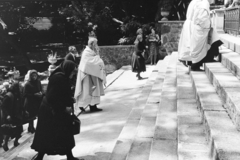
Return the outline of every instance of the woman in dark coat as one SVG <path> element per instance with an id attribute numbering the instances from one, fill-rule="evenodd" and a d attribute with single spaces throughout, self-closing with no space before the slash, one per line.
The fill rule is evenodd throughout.
<path id="1" fill-rule="evenodd" d="M 6 151 L 8 150 L 8 141 L 10 137 L 15 138 L 14 145 L 14 146 L 18 146 L 19 145 L 18 140 L 21 136 L 22 131 L 23 133 L 22 120 L 23 107 L 22 105 L 20 91 L 20 86 L 18 82 L 14 82 L 4 97 L 1 107 L 1 127 L 4 137 L 3 149 Z"/>
<path id="2" fill-rule="evenodd" d="M 28 120 L 29 124 L 28 129 L 29 132 L 33 133 L 35 132 L 34 123 L 34 119 L 36 118 L 42 99 L 42 88 L 40 80 L 38 78 L 38 74 L 36 70 L 31 70 L 29 73 L 29 78 L 25 85 L 24 86 L 23 92 L 24 102 L 24 107 L 26 111 L 27 113 L 28 111 Z"/>
<path id="3" fill-rule="evenodd" d="M 71 119 L 72 108 L 74 101 L 71 91 L 70 78 L 73 74 L 76 67 L 75 63 L 66 59 L 56 70 L 55 69 L 49 78 L 48 88 L 47 86 L 46 96 L 43 99 L 42 103 L 39 110 L 37 126 L 34 139 L 31 148 L 37 151 L 39 153 L 35 160 L 42 160 L 45 154 L 52 155 L 67 155 L 67 160 L 77 160 L 77 158 L 73 157 L 71 149 L 75 146 L 75 142 L 72 130 L 71 129 L 72 120 Z"/>
<path id="4" fill-rule="evenodd" d="M 134 43 L 135 43 L 135 50 L 132 56 L 132 64 L 131 62 L 132 70 L 133 72 L 137 72 L 136 78 L 137 77 L 139 78 L 137 79 L 142 79 L 142 76 L 141 78 L 140 73 L 146 71 L 145 60 L 142 54 L 144 52 L 145 48 L 145 43 L 143 39 L 142 30 L 143 29 L 140 29 L 137 31 L 138 35 Z"/>

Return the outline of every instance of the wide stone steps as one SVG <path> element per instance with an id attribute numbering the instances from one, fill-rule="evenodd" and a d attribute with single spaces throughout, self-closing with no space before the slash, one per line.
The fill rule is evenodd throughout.
<path id="1" fill-rule="evenodd" d="M 202 120 L 205 126 L 205 131 L 207 135 L 208 144 L 211 146 L 211 158 L 218 160 L 218 159 L 225 160 L 233 160 L 240 159 L 240 134 L 237 130 L 236 127 L 231 120 L 226 110 L 223 106 L 222 100 L 221 99 L 216 92 L 214 87 L 208 79 L 207 75 L 203 72 L 191 72 L 191 75 L 194 89 L 198 107 L 201 113 Z"/>
<path id="2" fill-rule="evenodd" d="M 109 160 L 121 160 L 132 159 L 136 156 L 141 158 L 139 160 L 143 159 L 149 156 L 151 142 L 149 137 L 153 137 L 154 129 L 153 127 L 155 123 L 154 119 L 156 119 L 156 113 L 159 101 L 161 90 L 161 84 L 163 81 L 166 68 L 169 59 L 168 55 L 164 60 L 160 61 L 159 62 L 156 67 L 153 71 L 148 80 L 143 88 L 141 93 L 136 102 L 135 105 L 130 113 L 126 123 L 123 128 L 118 138 Z M 138 153 L 139 148 L 140 151 L 145 150 L 144 152 Z M 144 108 L 149 107 L 148 110 Z M 148 97 L 152 97 L 151 99 Z M 143 148 L 149 149 L 147 150 Z"/>
<path id="3" fill-rule="evenodd" d="M 178 62 L 177 69 L 177 104 L 178 126 L 178 160 L 211 160 L 211 154 L 209 145 L 206 139 L 205 128 L 202 122 L 202 119 L 197 108 L 197 103 L 195 98 L 190 75 L 186 73 L 188 69 L 184 66 Z"/>
<path id="4" fill-rule="evenodd" d="M 239 131 L 240 129 L 240 103 L 239 105 L 240 99 L 240 82 L 238 78 L 237 78 L 231 73 L 220 63 L 211 63 L 205 65 L 205 69 L 208 77 L 213 85 L 219 96 L 221 97 L 223 104 L 227 111 L 233 122 L 236 126 Z"/>
<path id="5" fill-rule="evenodd" d="M 177 59 L 177 53 L 173 53 L 167 60 L 160 61 L 150 77 L 137 101 L 135 106 L 129 116 L 129 117 L 118 138 L 109 160 L 178 160 L 209 160 L 214 156 L 212 154 L 215 149 L 210 141 L 208 141 L 206 132 L 206 124 L 203 122 L 204 118 L 200 113 L 198 109 L 199 102 L 197 101 L 194 88 L 192 86 L 192 77 L 186 73 L 188 69 L 180 64 Z M 157 74 L 153 73 L 158 70 Z M 208 80 L 206 76 L 204 80 Z"/>
<path id="6" fill-rule="evenodd" d="M 177 160 L 177 122 L 176 97 L 176 54 L 172 54 L 165 74 L 165 78 L 163 83 L 161 97 L 157 113 L 157 118 L 156 120 L 154 136 L 152 140 L 152 146 L 150 154 L 149 160 L 159 160 L 159 158 L 167 160 Z"/>

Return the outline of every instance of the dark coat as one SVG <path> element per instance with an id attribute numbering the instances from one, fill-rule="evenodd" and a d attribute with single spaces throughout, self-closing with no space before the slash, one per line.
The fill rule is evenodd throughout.
<path id="1" fill-rule="evenodd" d="M 133 54 L 132 55 L 132 62 L 131 64 L 133 73 L 134 72 L 142 72 L 146 71 L 145 60 L 142 54 L 145 48 L 145 43 L 143 42 L 139 42 L 135 44 L 135 49 Z"/>
<path id="2" fill-rule="evenodd" d="M 9 130 L 6 131 L 6 130 L 2 128 L 3 133 L 4 135 L 8 135 L 12 137 L 20 137 L 22 132 L 23 132 L 22 122 L 23 114 L 23 107 L 22 102 L 20 96 L 15 94 L 11 91 L 9 91 L 4 97 L 2 104 L 0 108 L 1 118 L 0 122 L 2 126 L 8 124 L 12 124 L 10 125 L 15 126 L 13 129 Z M 10 122 L 9 120 L 8 122 L 7 118 L 9 115 L 11 118 Z"/>
<path id="3" fill-rule="evenodd" d="M 41 82 L 38 80 L 34 81 L 28 81 L 24 86 L 23 92 L 24 102 L 24 108 L 29 114 L 28 120 L 32 120 L 35 119 L 38 113 L 39 108 L 42 100 L 42 97 L 35 96 L 34 94 L 40 92 L 42 92 L 42 89 Z"/>
<path id="4" fill-rule="evenodd" d="M 75 57 L 70 53 L 68 53 L 65 57 L 64 59 L 67 60 L 69 60 L 75 63 L 77 63 L 76 58 L 77 57 Z"/>
<path id="5" fill-rule="evenodd" d="M 35 136 L 31 147 L 37 151 L 51 155 L 59 154 L 64 155 L 70 151 L 71 151 L 75 144 L 73 133 L 71 129 L 72 120 L 70 115 L 64 111 L 67 109 L 65 108 L 73 105 L 73 100 L 71 96 L 71 87 L 69 82 L 68 73 L 67 75 L 61 72 L 61 68 L 57 68 L 52 74 L 49 79 L 49 83 L 47 89 L 46 95 L 43 100 L 39 110 L 37 126 Z"/>

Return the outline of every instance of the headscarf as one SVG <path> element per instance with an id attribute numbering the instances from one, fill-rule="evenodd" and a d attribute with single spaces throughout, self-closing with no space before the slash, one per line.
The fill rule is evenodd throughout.
<path id="1" fill-rule="evenodd" d="M 36 73 L 38 77 L 38 72 L 35 70 L 30 70 L 29 74 L 29 78 L 28 81 L 33 81 L 32 77 L 30 76 L 34 73 Z"/>
<path id="2" fill-rule="evenodd" d="M 53 71 L 50 77 L 50 78 L 55 74 L 59 72 L 63 73 L 66 77 L 69 77 L 72 72 L 76 67 L 76 64 L 73 62 L 69 60 L 64 60 L 58 67 L 58 68 Z"/>

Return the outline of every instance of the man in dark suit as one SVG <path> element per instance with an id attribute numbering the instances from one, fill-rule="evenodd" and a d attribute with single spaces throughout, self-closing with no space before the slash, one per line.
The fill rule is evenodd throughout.
<path id="1" fill-rule="evenodd" d="M 69 53 L 66 55 L 64 59 L 67 60 L 73 61 L 74 63 L 78 65 L 78 61 L 76 55 L 78 54 L 77 50 L 75 46 L 69 46 Z"/>

